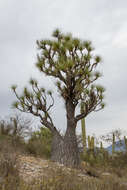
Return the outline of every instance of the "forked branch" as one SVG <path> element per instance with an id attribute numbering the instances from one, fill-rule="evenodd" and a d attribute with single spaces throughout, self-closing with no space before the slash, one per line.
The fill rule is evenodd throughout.
<path id="1" fill-rule="evenodd" d="M 40 88 L 36 80 L 31 79 L 30 82 L 32 89 L 32 91 L 30 91 L 26 88 L 25 87 L 22 96 L 19 96 L 16 90 L 16 86 L 12 86 L 12 89 L 16 96 L 18 101 L 17 101 L 13 103 L 13 107 L 16 108 L 22 112 L 30 113 L 40 118 L 40 121 L 41 123 L 52 131 L 56 130 L 55 125 L 54 127 L 53 121 L 51 117 L 50 113 L 49 113 L 54 104 L 54 99 L 51 91 L 47 91 L 47 93 L 44 88 Z"/>

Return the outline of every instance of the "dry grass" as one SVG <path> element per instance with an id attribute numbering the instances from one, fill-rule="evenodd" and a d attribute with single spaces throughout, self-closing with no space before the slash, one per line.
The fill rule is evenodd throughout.
<path id="1" fill-rule="evenodd" d="M 102 165 L 95 165 L 90 166 L 90 164 L 83 163 L 81 169 L 79 170 L 72 170 L 63 166 L 58 165 L 49 161 L 45 162 L 41 158 L 37 158 L 29 156 L 28 157 L 22 156 L 24 157 L 19 159 L 23 162 L 27 162 L 34 165 L 42 166 L 43 170 L 42 171 L 46 175 L 42 175 L 42 177 L 35 180 L 32 177 L 32 180 L 28 182 L 28 183 L 21 178 L 19 174 L 19 168 L 17 168 L 17 154 L 13 150 L 13 148 L 9 146 L 9 143 L 5 150 L 5 148 L 1 149 L 0 158 L 1 162 L 0 163 L 0 190 L 103 190 L 127 190 L 127 167 L 122 168 L 114 167 L 110 165 L 108 166 L 110 167 L 102 167 Z M 102 173 L 106 173 L 109 175 L 102 175 Z"/>
<path id="2" fill-rule="evenodd" d="M 2 173 L 4 173 L 4 170 L 9 172 L 7 172 L 3 177 L 4 178 L 0 178 L 0 190 L 103 190 L 127 190 L 127 183 L 126 176 L 118 177 L 114 171 L 109 171 L 111 172 L 106 175 L 102 175 L 102 172 L 107 171 L 101 168 L 92 167 L 88 165 L 83 167 L 86 167 L 84 168 L 80 168 L 83 170 L 75 170 L 67 168 L 63 166 L 57 165 L 56 163 L 52 163 L 47 169 L 46 167 L 44 171 L 47 175 L 35 180 L 33 179 L 28 183 L 22 180 L 24 178 L 20 178 L 18 174 L 18 168 L 16 168 L 16 158 L 14 155 L 6 154 L 6 155 L 2 160 L 0 168 L 2 169 Z M 38 163 L 40 159 L 34 158 L 28 158 L 32 165 L 32 163 L 37 159 Z M 85 175 L 81 175 L 83 171 L 87 173 L 88 174 L 89 172 L 89 175 L 83 174 Z M 90 177 L 90 173 L 93 177 Z M 24 158 L 23 156 L 23 159 L 28 160 Z M 37 161 L 36 164 L 37 166 Z"/>
<path id="3" fill-rule="evenodd" d="M 41 158 L 34 157 L 30 156 L 21 155 L 26 151 L 26 147 L 24 145 L 21 141 L 15 141 L 8 136 L 3 136 L 3 134 L 0 138 L 0 190 L 127 190 L 127 155 L 123 155 L 121 154 L 114 158 L 109 159 L 108 157 L 104 157 L 107 159 L 104 164 L 102 159 L 101 162 L 96 161 L 95 163 L 90 161 L 89 163 L 83 162 L 80 170 L 76 170 L 68 168 Z M 27 180 L 29 175 L 33 176 L 30 181 L 24 180 L 23 179 L 20 174 L 21 172 L 18 163 L 18 160 L 23 167 L 23 163 L 28 166 L 26 171 L 21 173 L 27 177 L 25 177 Z M 35 169 L 29 173 L 28 168 L 31 167 Z M 33 175 L 37 172 L 38 175 Z M 42 146 L 40 145 L 39 149 Z M 40 172 L 40 177 L 39 175 Z"/>
<path id="4" fill-rule="evenodd" d="M 9 176 L 1 183 L 0 184 L 0 189 L 5 190 L 12 190 L 10 189 L 17 190 L 103 190 L 126 190 L 127 188 L 127 186 L 126 185 L 121 183 L 121 184 L 113 178 L 113 180 L 110 176 L 110 178 L 106 178 L 101 180 L 92 178 L 85 181 L 81 180 L 77 180 L 76 175 L 75 177 L 72 173 L 70 176 L 65 176 L 64 174 L 58 177 L 54 177 L 49 179 L 43 179 L 39 182 L 37 183 L 34 181 L 30 183 L 32 184 L 27 184 L 22 181 L 12 177 L 13 176 Z"/>

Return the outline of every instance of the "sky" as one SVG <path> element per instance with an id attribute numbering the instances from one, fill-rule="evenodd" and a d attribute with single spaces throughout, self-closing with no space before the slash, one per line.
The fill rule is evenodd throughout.
<path id="1" fill-rule="evenodd" d="M 104 134 L 115 129 L 121 129 L 126 132 L 127 124 L 127 86 L 126 88 L 127 80 L 127 0 L 109 0 L 111 1 L 103 0 L 53 0 L 24 0 L 20 1 L 16 0 L 0 0 L 0 88 L 0 117 L 2 118 L 14 112 L 11 107 L 12 103 L 16 98 L 10 89 L 11 85 L 16 84 L 18 85 L 18 91 L 21 92 L 22 88 L 28 84 L 30 77 L 33 77 L 39 80 L 41 85 L 48 88 L 55 89 L 52 79 L 46 77 L 39 72 L 35 66 L 36 60 L 36 56 L 38 52 L 36 44 L 36 40 L 42 40 L 40 39 L 50 38 L 54 29 L 58 28 L 63 32 L 71 32 L 74 36 L 82 39 L 83 40 L 91 40 L 96 52 L 102 57 L 103 61 L 98 69 L 102 72 L 103 76 L 99 83 L 103 85 L 106 89 L 105 96 L 105 100 L 106 106 L 104 110 L 89 115 L 86 119 L 86 126 L 87 134 L 92 135 L 92 134 L 99 135 Z M 65 132 L 66 127 L 66 123 L 64 106 L 62 100 L 58 98 L 56 93 L 54 90 L 54 95 L 56 102 L 52 113 L 56 126 Z M 77 133 L 81 132 L 80 122 L 77 127 Z"/>

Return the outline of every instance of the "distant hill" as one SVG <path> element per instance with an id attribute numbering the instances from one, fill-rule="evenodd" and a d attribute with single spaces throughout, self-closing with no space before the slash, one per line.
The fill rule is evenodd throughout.
<path id="1" fill-rule="evenodd" d="M 122 141 L 117 141 L 115 145 L 115 150 L 116 152 L 121 151 L 119 152 L 126 151 L 125 143 L 124 140 L 120 140 Z M 112 153 L 112 145 L 111 145 L 107 147 L 106 149 L 111 155 Z"/>

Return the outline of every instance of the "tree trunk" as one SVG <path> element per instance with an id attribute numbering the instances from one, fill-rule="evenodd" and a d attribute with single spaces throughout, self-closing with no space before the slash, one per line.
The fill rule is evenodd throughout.
<path id="1" fill-rule="evenodd" d="M 80 159 L 79 152 L 76 135 L 76 124 L 77 124 L 74 118 L 74 108 L 72 104 L 72 103 L 68 102 L 70 103 L 66 104 L 67 116 L 67 129 L 64 137 L 63 137 L 56 131 L 53 136 L 52 149 L 52 157 L 51 155 L 52 160 L 58 162 L 67 166 L 74 167 L 79 167 L 80 163 Z"/>
<path id="2" fill-rule="evenodd" d="M 77 140 L 75 132 L 75 128 L 71 126 L 67 128 L 66 133 L 64 137 L 61 137 L 59 133 L 54 134 L 52 144 L 52 150 L 51 157 L 52 161 L 58 162 L 66 166 L 75 167 L 77 168 L 80 164 L 79 150 L 78 147 Z"/>
<path id="3" fill-rule="evenodd" d="M 67 128 L 67 129 L 64 139 L 64 163 L 66 166 L 77 167 L 75 168 L 79 167 L 80 163 L 79 149 L 78 147 L 76 135 L 75 131 L 76 127 L 75 129 L 74 125 L 69 125 Z"/>
<path id="4" fill-rule="evenodd" d="M 53 133 L 53 138 L 52 143 L 51 147 L 52 145 L 51 150 L 51 160 L 57 162 L 64 164 L 63 163 L 63 154 L 64 156 L 63 147 L 64 141 L 61 135 L 57 132 L 57 131 Z"/>

